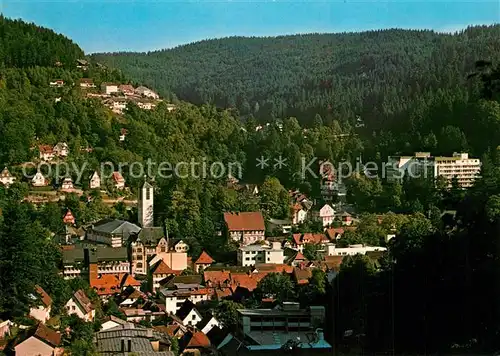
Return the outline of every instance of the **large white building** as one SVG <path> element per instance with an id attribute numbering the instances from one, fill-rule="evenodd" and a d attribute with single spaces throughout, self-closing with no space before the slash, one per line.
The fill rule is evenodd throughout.
<path id="1" fill-rule="evenodd" d="M 471 187 L 478 176 L 481 168 L 481 161 L 478 159 L 470 158 L 467 153 L 455 153 L 450 157 L 439 156 L 435 157 L 427 152 L 418 152 L 413 156 L 390 156 L 384 171 L 389 182 L 402 182 L 405 175 L 409 175 L 411 178 L 428 177 L 434 177 L 443 176 L 448 182 L 448 186 L 451 187 L 451 180 L 456 177 L 460 185 L 465 188 Z"/>
<path id="2" fill-rule="evenodd" d="M 326 247 L 327 256 L 351 256 L 359 254 L 364 255 L 368 252 L 378 251 L 382 252 L 388 250 L 384 247 L 376 246 L 368 246 L 361 244 L 352 245 L 343 248 L 337 247 L 333 243 L 329 243 Z"/>
<path id="3" fill-rule="evenodd" d="M 237 261 L 239 266 L 252 266 L 256 264 L 283 264 L 284 258 L 284 252 L 281 246 L 280 242 L 272 242 L 271 246 L 262 244 L 249 245 L 245 246 L 239 248 L 237 254 Z"/>

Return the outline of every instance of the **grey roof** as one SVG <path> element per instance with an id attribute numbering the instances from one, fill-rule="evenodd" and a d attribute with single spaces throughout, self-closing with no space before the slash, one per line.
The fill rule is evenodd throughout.
<path id="1" fill-rule="evenodd" d="M 195 304 L 188 299 L 186 299 L 179 310 L 175 313 L 176 316 L 182 320 L 184 320 L 193 309 L 197 309 L 195 308 Z"/>
<path id="2" fill-rule="evenodd" d="M 175 286 L 181 284 L 186 285 L 196 285 L 198 286 L 202 284 L 203 280 L 203 276 L 201 275 L 183 275 L 181 276 L 176 276 L 168 281 L 164 286 L 164 287 L 168 289 L 177 287 Z"/>
<path id="3" fill-rule="evenodd" d="M 146 188 L 153 189 L 153 186 L 149 183 L 146 181 L 145 181 L 142 187 L 142 189 L 148 189 Z"/>
<path id="4" fill-rule="evenodd" d="M 128 261 L 128 253 L 126 247 L 121 247 L 115 248 L 98 246 L 98 247 L 89 248 L 89 260 L 98 262 L 102 261 Z M 84 247 L 77 246 L 73 249 L 69 250 L 64 250 L 62 254 L 63 256 L 63 264 L 72 264 L 76 262 L 82 262 L 85 260 L 85 256 Z"/>
<path id="5" fill-rule="evenodd" d="M 142 355 L 174 355 L 170 352 L 155 352 L 151 343 L 151 341 L 158 341 L 169 346 L 171 342 L 168 335 L 157 330 L 130 323 L 126 323 L 107 330 L 102 331 L 95 333 L 95 340 L 98 353 L 104 355 L 111 354 L 115 355 L 126 354 L 121 352 L 121 340 L 125 339 L 125 347 L 126 349 L 128 340 L 131 340 L 131 352 L 132 352 Z"/>
<path id="6" fill-rule="evenodd" d="M 150 246 L 156 246 L 161 238 L 165 237 L 164 231 L 162 227 L 147 227 L 141 229 L 139 233 L 133 233 L 131 236 L 131 240 L 134 241 L 140 240 L 144 244 Z"/>
<path id="7" fill-rule="evenodd" d="M 268 222 L 275 225 L 290 225 L 291 223 L 291 221 L 289 220 L 279 219 L 275 219 L 272 218 L 268 219 Z"/>
<path id="8" fill-rule="evenodd" d="M 121 220 L 104 220 L 100 221 L 94 225 L 91 229 L 97 232 L 111 234 L 116 234 L 129 235 L 133 233 L 138 233 L 141 229 L 140 227 L 134 224 L 127 221 Z"/>

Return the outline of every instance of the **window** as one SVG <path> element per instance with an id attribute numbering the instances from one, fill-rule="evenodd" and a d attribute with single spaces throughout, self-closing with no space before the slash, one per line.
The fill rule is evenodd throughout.
<path id="1" fill-rule="evenodd" d="M 163 246 L 160 248 L 160 252 L 166 252 L 166 250 L 165 246 Z"/>
<path id="2" fill-rule="evenodd" d="M 248 261 L 251 259 L 248 257 L 246 257 L 245 260 Z"/>
<path id="3" fill-rule="evenodd" d="M 76 306 L 73 305 L 72 308 L 73 311 L 76 310 Z"/>
<path id="4" fill-rule="evenodd" d="M 196 319 L 196 315 L 194 313 L 192 316 L 192 320 L 195 320 Z"/>
<path id="5" fill-rule="evenodd" d="M 148 200 L 152 197 L 150 197 L 151 195 L 150 188 L 147 188 L 146 191 L 146 200 Z"/>
<path id="6" fill-rule="evenodd" d="M 142 262 L 138 262 L 136 265 L 136 268 L 141 269 L 143 268 L 143 266 Z"/>

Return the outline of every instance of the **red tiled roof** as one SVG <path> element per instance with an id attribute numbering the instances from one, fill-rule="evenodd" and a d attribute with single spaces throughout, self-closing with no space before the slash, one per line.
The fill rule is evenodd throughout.
<path id="1" fill-rule="evenodd" d="M 294 268 L 294 270 L 293 274 L 297 284 L 307 284 L 309 283 L 309 279 L 312 275 L 312 270 L 310 269 L 308 269 Z"/>
<path id="2" fill-rule="evenodd" d="M 112 274 L 104 274 L 99 278 L 90 280 L 90 286 L 95 289 L 98 295 L 108 295 L 118 293 L 120 290 L 120 280 L 119 276 Z"/>
<path id="3" fill-rule="evenodd" d="M 141 285 L 141 283 L 134 278 L 134 277 L 127 273 L 121 276 L 121 287 L 126 287 L 128 286 L 137 287 Z"/>
<path id="4" fill-rule="evenodd" d="M 196 264 L 211 264 L 215 261 L 204 251 L 203 251 L 195 263 Z"/>
<path id="5" fill-rule="evenodd" d="M 37 286 L 36 284 L 35 289 L 45 307 L 47 307 L 51 306 L 52 302 L 52 300 L 50 296 L 38 285 Z"/>
<path id="6" fill-rule="evenodd" d="M 304 261 L 305 259 L 304 255 L 299 251 L 295 256 L 293 260 L 296 261 Z"/>
<path id="7" fill-rule="evenodd" d="M 232 295 L 232 292 L 230 288 L 218 288 L 214 289 L 215 294 L 218 300 L 220 300 L 224 298 L 229 297 Z"/>
<path id="8" fill-rule="evenodd" d="M 269 273 L 254 273 L 250 275 L 243 273 L 231 273 L 231 281 L 233 292 L 238 287 L 244 288 L 248 290 L 248 291 L 252 291 L 257 288 L 258 282 L 265 277 Z"/>
<path id="9" fill-rule="evenodd" d="M 49 145 L 40 145 L 39 147 L 39 151 L 42 153 L 53 153 L 53 147 Z"/>
<path id="10" fill-rule="evenodd" d="M 286 264 L 257 264 L 256 266 L 255 264 L 255 269 L 260 273 L 292 273 L 293 271 L 293 267 Z"/>
<path id="11" fill-rule="evenodd" d="M 53 347 L 57 347 L 61 342 L 61 334 L 51 329 L 44 325 L 45 324 L 40 323 L 37 328 L 34 334 L 34 336 L 43 341 L 47 343 Z"/>
<path id="12" fill-rule="evenodd" d="M 214 283 L 212 284 L 218 285 L 230 280 L 230 272 L 228 271 L 204 271 L 204 279 L 206 283 L 209 282 Z"/>
<path id="13" fill-rule="evenodd" d="M 157 263 L 152 272 L 152 274 L 175 274 L 175 270 L 174 272 L 162 259 L 159 263 Z"/>
<path id="14" fill-rule="evenodd" d="M 265 225 L 263 216 L 261 212 L 241 212 L 237 213 L 224 213 L 224 219 L 227 225 L 229 231 L 250 231 L 248 230 L 260 231 L 265 230 Z"/>
<path id="15" fill-rule="evenodd" d="M 118 182 L 123 182 L 124 180 L 124 179 L 120 172 L 113 172 L 112 177 L 115 182 L 120 183 Z"/>
<path id="16" fill-rule="evenodd" d="M 91 302 L 83 290 L 79 290 L 75 292 L 73 296 L 86 313 L 88 313 L 95 309 L 94 305 Z"/>
<path id="17" fill-rule="evenodd" d="M 323 234 L 321 233 L 306 233 L 302 234 L 298 233 L 300 234 L 293 234 L 293 239 L 296 245 L 300 245 L 309 243 L 310 244 L 320 244 L 324 242 L 329 242 L 328 238 Z"/>
<path id="18" fill-rule="evenodd" d="M 323 263 L 322 261 L 321 264 L 329 269 L 337 271 L 340 269 L 340 266 L 343 260 L 343 256 L 326 256 L 325 255 Z"/>
<path id="19" fill-rule="evenodd" d="M 186 348 L 191 348 L 189 347 L 196 348 L 209 348 L 211 345 L 211 343 L 207 336 L 203 332 L 199 331 L 197 331 L 192 334 L 191 335 L 190 339 L 186 346 Z"/>
<path id="20" fill-rule="evenodd" d="M 68 222 L 74 223 L 75 221 L 75 219 L 70 209 L 69 211 L 69 208 L 65 215 L 63 219 L 64 224 L 65 223 L 70 223 Z"/>
<path id="21" fill-rule="evenodd" d="M 344 229 L 342 228 L 330 228 L 326 230 L 327 234 L 330 239 L 330 240 L 334 240 L 338 234 L 342 235 L 344 233 Z"/>

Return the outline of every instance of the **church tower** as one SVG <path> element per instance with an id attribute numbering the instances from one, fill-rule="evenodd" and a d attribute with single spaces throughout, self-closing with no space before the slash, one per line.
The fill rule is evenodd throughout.
<path id="1" fill-rule="evenodd" d="M 152 185 L 146 181 L 145 181 L 142 187 L 139 192 L 138 207 L 138 221 L 142 228 L 153 227 L 153 202 L 154 190 Z"/>

